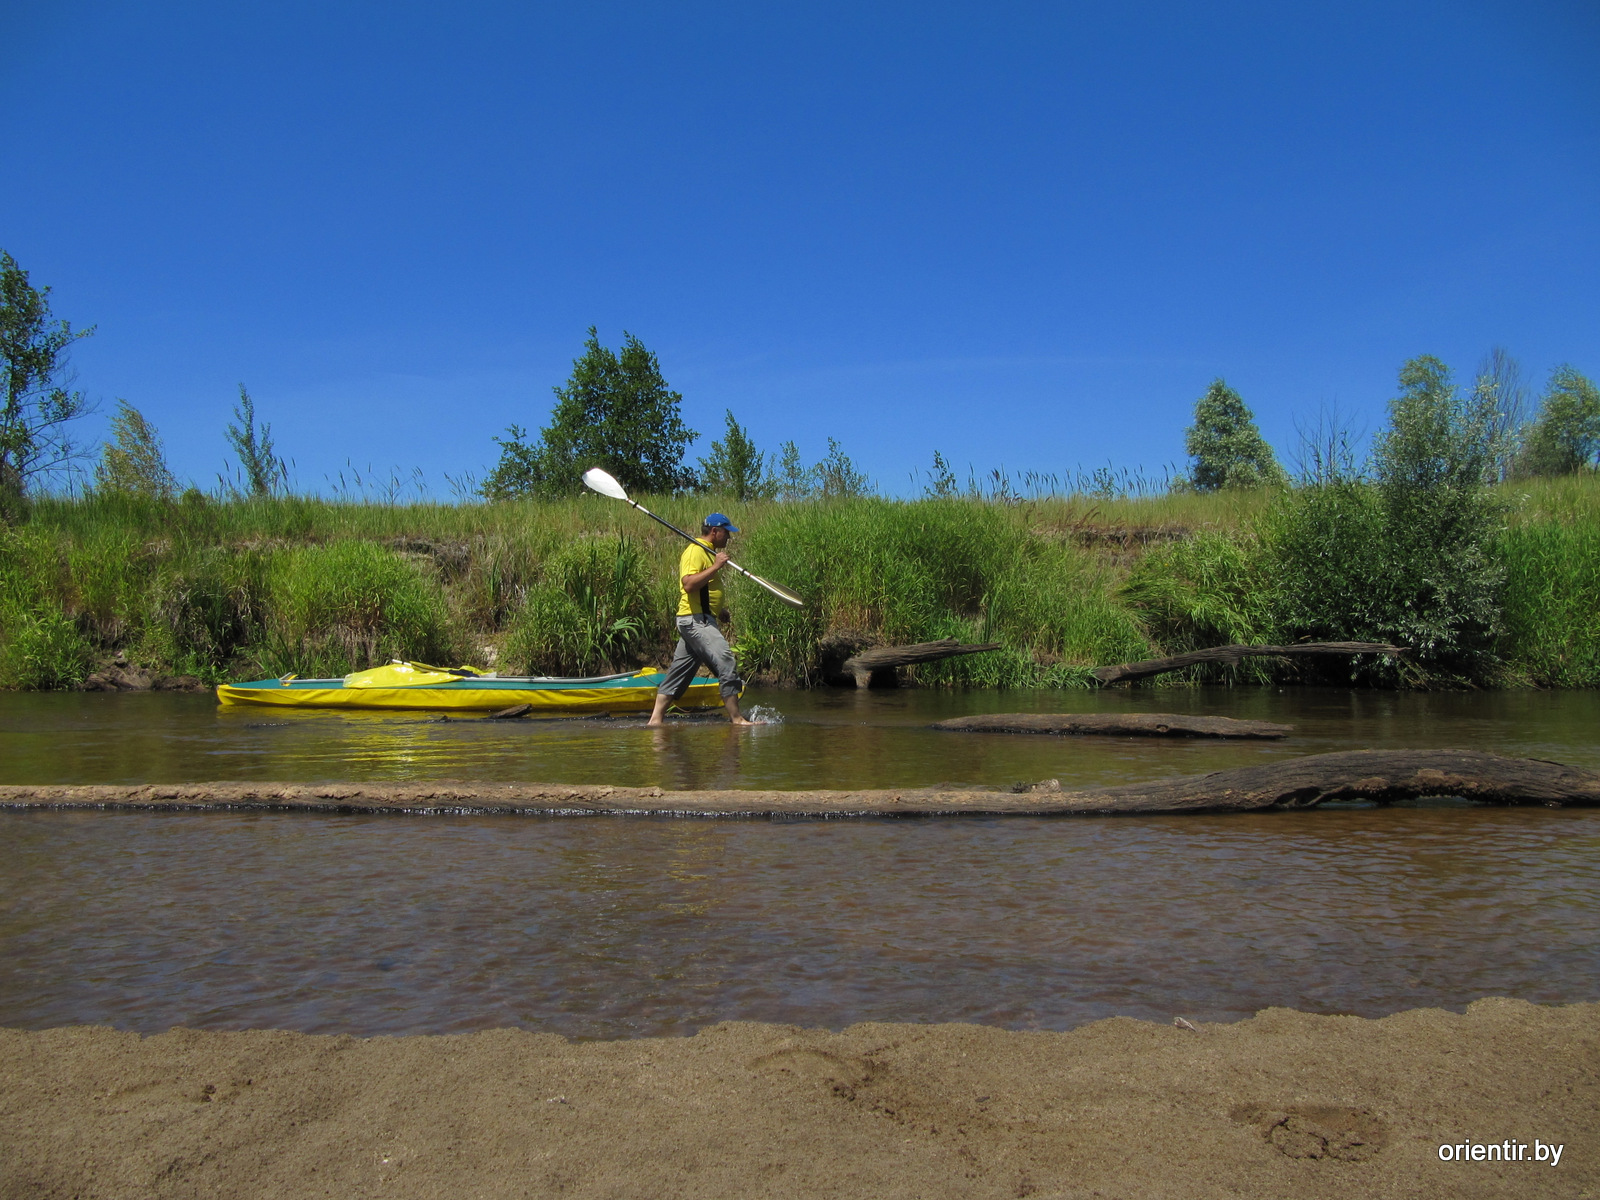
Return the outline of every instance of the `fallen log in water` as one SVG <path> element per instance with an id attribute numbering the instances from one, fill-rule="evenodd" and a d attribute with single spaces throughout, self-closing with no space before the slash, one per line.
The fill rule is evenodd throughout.
<path id="1" fill-rule="evenodd" d="M 882 646 L 863 651 L 847 659 L 842 666 L 843 672 L 852 676 L 858 689 L 870 686 L 874 674 L 898 667 L 963 655 L 987 652 L 1000 648 L 1000 643 L 964 645 L 951 638 L 931 642 L 900 646 Z"/>
<path id="2" fill-rule="evenodd" d="M 945 731 L 1082 735 L 1227 738 L 1232 739 L 1278 739 L 1293 731 L 1293 726 L 1263 721 L 1163 713 L 1083 714 L 1013 713 L 974 715 L 937 722 L 931 728 Z"/>
<path id="3" fill-rule="evenodd" d="M 1289 645 L 1226 645 L 1199 650 L 1166 658 L 1096 668 L 1092 673 L 1103 685 L 1142 678 L 1191 666 L 1212 663 L 1234 666 L 1245 657 L 1293 657 L 1379 653 L 1392 656 L 1408 653 L 1407 647 L 1381 643 L 1357 642 L 1323 642 Z"/>
<path id="4" fill-rule="evenodd" d="M 1462 796 L 1498 804 L 1600 805 L 1600 774 L 1556 763 L 1461 750 L 1367 751 L 1324 754 L 1214 772 L 1206 775 L 1086 789 L 1065 789 L 1053 781 L 1010 792 L 947 788 L 840 791 L 666 791 L 656 788 L 520 783 L 207 783 L 168 785 L 0 785 L 0 809 L 132 808 L 174 810 L 265 809 L 352 813 L 609 815 L 650 814 L 709 817 L 798 816 L 1144 814 L 1306 808 L 1331 800 L 1391 801 L 1426 796 Z"/>

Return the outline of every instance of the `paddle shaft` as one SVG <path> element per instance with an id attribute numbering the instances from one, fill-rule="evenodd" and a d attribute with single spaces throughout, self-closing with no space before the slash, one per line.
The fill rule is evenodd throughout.
<path id="1" fill-rule="evenodd" d="M 700 544 L 700 540 L 657 515 L 636 502 L 629 498 L 625 501 L 638 510 L 692 543 Z M 730 559 L 724 565 L 731 567 L 736 571 L 763 586 L 767 586 L 765 582 Z"/>

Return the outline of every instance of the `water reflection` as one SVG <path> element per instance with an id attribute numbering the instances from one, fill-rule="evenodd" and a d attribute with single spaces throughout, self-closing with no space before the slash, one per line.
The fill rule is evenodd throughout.
<path id="1" fill-rule="evenodd" d="M 130 782 L 223 779 L 467 779 L 584 782 L 692 788 L 899 787 L 947 783 L 993 786 L 1056 777 L 1069 784 L 1111 783 L 1198 772 L 1320 751 L 1364 747 L 1463 746 L 1553 759 L 1600 768 L 1600 694 L 1592 692 L 1401 694 L 1326 689 L 1169 689 L 1072 693 L 777 691 L 751 694 L 747 702 L 782 713 L 782 723 L 735 730 L 715 716 L 686 721 L 652 732 L 640 715 L 603 719 L 490 722 L 407 713 L 283 712 L 220 709 L 205 696 L 0 693 L 0 782 Z M 947 716 L 997 711 L 1179 711 L 1276 720 L 1296 725 L 1295 735 L 1280 743 L 1227 743 L 1187 740 L 1028 737 L 938 733 L 927 726 Z"/>

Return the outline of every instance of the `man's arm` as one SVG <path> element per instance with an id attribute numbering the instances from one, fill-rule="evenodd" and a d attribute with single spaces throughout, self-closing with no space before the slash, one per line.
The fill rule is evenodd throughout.
<path id="1" fill-rule="evenodd" d="M 719 551 L 715 556 L 711 565 L 700 572 L 681 576 L 681 582 L 685 592 L 693 592 L 710 581 L 728 560 L 728 554 Z"/>

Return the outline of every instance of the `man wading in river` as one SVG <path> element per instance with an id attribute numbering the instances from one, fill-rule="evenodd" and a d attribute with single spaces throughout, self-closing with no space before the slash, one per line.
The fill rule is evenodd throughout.
<path id="1" fill-rule="evenodd" d="M 680 597 L 676 621 L 679 637 L 671 663 L 656 696 L 649 726 L 661 726 L 667 705 L 681 699 L 702 664 L 719 680 L 722 698 L 731 722 L 737 726 L 754 724 L 741 715 L 738 698 L 741 686 L 731 649 L 718 624 L 730 620 L 718 572 L 729 559 L 723 551 L 731 533 L 739 531 L 723 513 L 711 513 L 702 524 L 702 536 L 683 550 L 679 563 Z"/>

